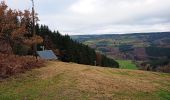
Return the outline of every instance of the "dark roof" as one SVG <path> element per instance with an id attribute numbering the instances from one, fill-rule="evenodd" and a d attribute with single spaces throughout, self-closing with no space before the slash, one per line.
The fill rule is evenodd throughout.
<path id="1" fill-rule="evenodd" d="M 54 60 L 59 59 L 57 57 L 52 50 L 46 50 L 42 51 L 37 51 L 37 55 L 38 54 L 40 58 L 48 60 Z"/>

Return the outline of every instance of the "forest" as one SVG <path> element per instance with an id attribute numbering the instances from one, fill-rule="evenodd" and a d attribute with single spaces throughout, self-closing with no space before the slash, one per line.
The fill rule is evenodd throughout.
<path id="1" fill-rule="evenodd" d="M 43 36 L 44 42 L 41 44 L 44 45 L 46 49 L 53 49 L 51 50 L 56 51 L 56 55 L 58 55 L 62 61 L 73 62 L 81 64 L 92 65 L 96 65 L 106 67 L 113 67 L 118 68 L 119 66 L 117 62 L 112 59 L 105 56 L 106 55 L 99 54 L 93 49 L 89 47 L 88 46 L 78 42 L 70 38 L 70 36 L 66 35 L 64 35 L 64 36 L 59 33 L 59 31 L 55 31 L 53 32 L 47 27 L 49 26 L 41 25 L 42 26 L 36 25 L 36 33 L 40 33 L 39 34 L 42 38 Z M 99 59 L 97 55 L 100 55 L 100 61 Z"/>
<path id="2" fill-rule="evenodd" d="M 60 59 L 62 61 L 79 63 L 80 64 L 95 65 L 107 67 L 114 67 L 118 68 L 119 66 L 117 62 L 112 59 L 109 58 L 104 55 L 100 54 L 100 60 L 97 60 L 97 54 L 94 49 L 89 48 L 88 46 L 73 40 L 67 35 L 61 35 L 58 30 L 53 32 L 47 27 L 49 26 L 41 25 L 34 25 L 39 21 L 37 13 L 34 13 L 34 11 L 25 10 L 23 11 L 10 9 L 6 4 L 4 0 L 0 4 L 0 78 L 4 78 L 17 73 L 23 72 L 27 70 L 29 70 L 33 68 L 43 66 L 44 62 L 44 60 L 38 57 L 37 59 L 36 49 L 41 51 L 40 46 L 45 46 L 45 49 L 52 49 Z"/>

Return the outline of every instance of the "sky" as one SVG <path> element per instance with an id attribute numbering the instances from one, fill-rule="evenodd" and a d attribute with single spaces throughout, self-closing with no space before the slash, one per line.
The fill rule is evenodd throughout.
<path id="1" fill-rule="evenodd" d="M 58 30 L 63 34 L 75 35 L 90 34 L 100 34 L 131 33 L 154 32 L 170 31 L 170 0 L 34 0 L 35 4 L 35 9 L 38 14 L 39 19 L 40 19 L 39 23 L 42 24 L 48 25 L 51 30 Z M 31 0 L 5 0 L 5 1 L 10 8 L 24 10 L 22 9 L 27 9 L 31 10 Z"/>

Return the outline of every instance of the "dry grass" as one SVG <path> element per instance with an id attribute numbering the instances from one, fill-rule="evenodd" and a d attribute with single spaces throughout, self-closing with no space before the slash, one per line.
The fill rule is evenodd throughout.
<path id="1" fill-rule="evenodd" d="M 51 99 L 56 100 L 61 99 L 78 100 L 82 100 L 86 99 L 95 100 L 101 99 L 108 100 L 114 99 L 117 100 L 123 99 L 130 100 L 158 100 L 162 99 L 163 100 L 169 98 L 170 88 L 170 74 L 157 73 L 153 72 L 138 71 L 118 69 L 106 68 L 92 66 L 82 65 L 72 63 L 56 62 L 48 62 L 44 68 L 36 69 L 21 76 L 24 80 L 29 80 L 28 82 L 24 82 L 21 86 L 15 87 L 13 91 L 20 95 L 18 96 L 13 96 L 16 98 L 22 99 L 25 97 L 28 99 L 47 100 Z M 7 89 L 6 84 L 10 84 L 10 81 L 15 79 L 15 85 L 17 84 L 19 78 L 14 78 L 9 81 L 5 81 L 0 84 L 4 88 L 0 87 L 0 89 L 4 90 L 3 93 L 0 92 L 0 97 L 2 97 L 1 93 L 2 94 L 8 93 L 10 92 L 5 89 Z M 19 79 L 21 83 L 23 82 Z M 32 97 L 32 92 L 34 94 Z M 23 89 L 28 89 L 26 90 Z"/>
<path id="2" fill-rule="evenodd" d="M 98 98 L 103 97 L 110 98 L 114 97 L 116 94 L 123 93 L 135 94 L 137 92 L 147 93 L 151 93 L 157 91 L 157 89 L 162 87 L 162 84 L 159 84 L 153 81 L 165 81 L 170 82 L 170 77 L 165 75 L 164 77 L 160 77 L 159 73 L 147 72 L 143 71 L 139 71 L 125 70 L 119 69 L 103 68 L 91 66 L 82 65 L 76 64 L 72 64 L 60 62 L 49 62 L 48 65 L 50 65 L 50 68 L 47 67 L 43 68 L 43 69 L 41 73 L 41 78 L 44 79 L 44 78 L 47 79 L 55 76 L 62 73 L 66 75 L 67 73 L 68 77 L 71 77 L 76 81 L 76 89 L 80 89 L 80 91 L 87 93 L 92 93 L 91 97 Z M 46 72 L 48 73 L 43 73 Z"/>

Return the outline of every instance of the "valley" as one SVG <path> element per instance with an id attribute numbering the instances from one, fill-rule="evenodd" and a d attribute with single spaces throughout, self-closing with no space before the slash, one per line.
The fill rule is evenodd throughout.
<path id="1" fill-rule="evenodd" d="M 163 66 L 168 64 L 170 61 L 169 62 L 170 56 L 170 32 L 154 32 L 152 33 L 142 33 L 122 34 L 116 34 L 96 35 L 81 35 L 71 36 L 73 39 L 78 41 L 90 47 L 95 49 L 96 51 L 106 55 L 112 59 L 131 60 L 135 61 L 140 67 L 140 69 L 149 70 L 157 70 L 157 67 Z M 145 68 L 142 66 L 140 66 L 144 63 L 146 66 L 148 63 L 149 67 Z M 140 62 L 142 61 L 143 63 Z"/>

